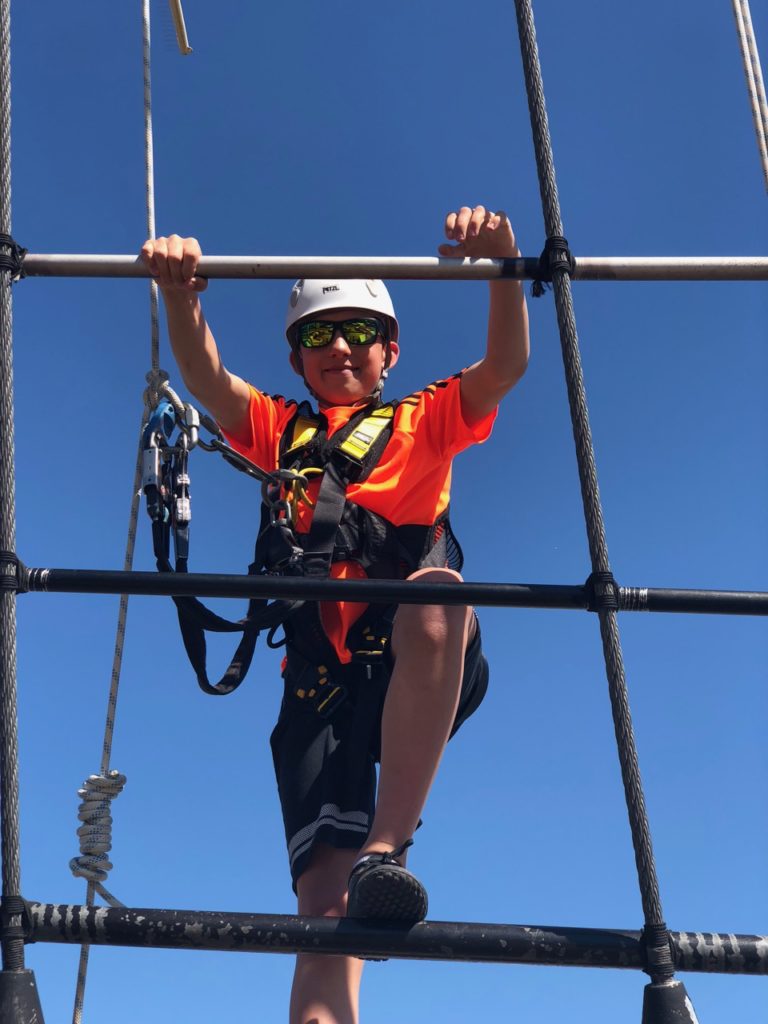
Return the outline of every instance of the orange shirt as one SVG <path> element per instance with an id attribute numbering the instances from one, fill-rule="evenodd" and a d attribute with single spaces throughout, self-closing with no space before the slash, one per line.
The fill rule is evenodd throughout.
<path id="1" fill-rule="evenodd" d="M 484 442 L 491 433 L 495 412 L 471 428 L 463 419 L 460 398 L 460 374 L 447 380 L 439 381 L 403 399 L 396 408 L 391 437 L 379 461 L 364 481 L 350 484 L 347 490 L 348 499 L 388 520 L 395 526 L 407 524 L 432 525 L 449 503 L 452 457 L 472 444 Z M 296 412 L 297 403 L 278 396 L 271 397 L 251 388 L 248 422 L 239 436 L 227 435 L 232 446 L 264 470 L 278 468 L 280 439 Z M 351 659 L 345 644 L 347 632 L 367 606 L 344 601 L 321 606 L 321 617 L 325 631 L 343 664 Z M 329 438 L 359 410 L 359 405 L 324 408 Z M 365 578 L 365 573 L 357 563 L 339 562 L 332 565 L 331 578 Z M 313 509 L 302 503 L 297 524 L 298 533 L 308 532 Z M 312 501 L 316 498 L 321 478 L 317 476 L 312 478 L 308 492 Z"/>

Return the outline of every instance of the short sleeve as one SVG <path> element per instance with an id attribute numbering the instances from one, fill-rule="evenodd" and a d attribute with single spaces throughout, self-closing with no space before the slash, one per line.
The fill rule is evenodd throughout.
<path id="1" fill-rule="evenodd" d="M 475 424 L 469 425 L 464 417 L 460 393 L 461 373 L 448 379 L 435 382 L 419 393 L 404 400 L 403 405 L 412 404 L 410 429 L 417 433 L 422 433 L 428 447 L 437 459 L 449 459 L 472 445 L 483 443 L 490 436 L 497 413 L 497 408 Z"/>
<path id="2" fill-rule="evenodd" d="M 223 432 L 227 440 L 235 450 L 244 455 L 254 463 L 264 469 L 271 470 L 278 465 L 279 442 L 283 432 L 295 413 L 297 406 L 295 401 L 286 399 L 281 396 L 269 396 L 250 386 L 250 398 L 247 416 L 242 429 L 236 433 Z"/>

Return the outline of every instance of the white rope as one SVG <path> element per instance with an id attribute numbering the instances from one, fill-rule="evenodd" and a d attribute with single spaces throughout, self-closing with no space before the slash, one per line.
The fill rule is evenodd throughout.
<path id="1" fill-rule="evenodd" d="M 89 777 L 106 781 L 111 777 L 118 776 L 122 779 L 121 790 L 126 781 L 125 777 L 109 768 L 122 663 L 128 607 L 128 595 L 121 595 L 118 614 L 110 688 L 108 699 L 100 775 Z M 137 529 L 141 490 L 142 468 L 142 444 L 143 428 L 147 412 L 145 408 L 139 432 L 137 457 L 135 467 L 126 546 L 123 568 L 127 571 L 132 570 Z M 73 1024 L 81 1024 L 90 947 L 83 942 L 80 954 L 73 1011 Z M 97 888 L 97 881 L 88 879 L 86 895 L 86 905 L 92 905 L 97 891 L 112 906 L 115 898 L 102 886 Z M 102 870 L 110 871 L 112 864 L 107 860 L 102 865 Z M 83 789 L 77 792 L 82 796 L 89 786 L 87 780 Z M 83 803 L 78 816 L 82 819 Z M 111 849 L 111 835 L 108 843 Z M 109 817 L 109 827 L 113 823 Z M 81 852 L 83 847 L 81 836 Z M 69 863 L 71 867 L 75 859 Z"/>
<path id="2" fill-rule="evenodd" d="M 759 56 L 748 0 L 732 0 L 732 4 L 749 96 L 766 189 L 768 191 L 768 105 Z"/>
<path id="3" fill-rule="evenodd" d="M 71 859 L 69 866 L 74 876 L 87 879 L 93 888 L 111 907 L 125 906 L 109 892 L 103 884 L 113 866 L 108 856 L 112 846 L 112 829 L 111 802 L 121 793 L 126 782 L 126 776 L 112 769 L 104 775 L 90 775 L 78 791 L 81 801 L 78 812 L 78 818 L 83 824 L 76 830 L 80 840 L 80 856 Z"/>
<path id="4" fill-rule="evenodd" d="M 111 802 L 122 790 L 127 778 L 109 767 L 122 662 L 129 596 L 121 595 L 119 608 L 100 774 L 90 776 L 78 794 L 82 797 L 78 817 L 83 823 L 79 829 L 81 855 L 69 861 L 72 872 L 87 879 L 86 905 L 92 905 L 97 892 L 111 906 L 123 906 L 102 884 L 113 866 L 108 856 L 111 846 Z M 142 444 L 144 425 L 159 396 L 167 386 L 168 375 L 159 368 L 159 330 L 158 289 L 155 281 L 150 282 L 151 370 L 147 377 L 148 386 L 144 396 L 144 407 L 139 434 L 124 565 L 126 571 L 132 570 L 140 502 L 142 474 Z M 142 0 L 145 148 L 147 238 L 155 237 L 153 138 L 151 95 L 151 41 L 150 0 Z M 73 1011 L 73 1024 L 81 1024 L 90 947 L 84 942 L 81 947 Z"/>
<path id="5" fill-rule="evenodd" d="M 151 83 L 151 35 L 150 0 L 142 0 L 143 48 L 144 114 L 145 138 L 145 173 L 147 238 L 156 238 L 156 231 L 154 184 L 153 130 Z M 153 371 L 159 368 L 159 332 L 158 287 L 153 279 L 150 284 L 151 354 L 151 364 Z"/>

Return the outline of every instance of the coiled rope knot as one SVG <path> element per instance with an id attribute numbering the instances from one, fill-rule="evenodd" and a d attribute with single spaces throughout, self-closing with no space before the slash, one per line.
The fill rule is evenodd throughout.
<path id="1" fill-rule="evenodd" d="M 85 878 L 110 906 L 124 906 L 102 885 L 113 866 L 108 856 L 112 843 L 111 801 L 121 793 L 127 780 L 123 774 L 113 770 L 104 775 L 90 775 L 78 792 L 81 799 L 77 818 L 83 823 L 78 829 L 81 855 L 71 859 L 69 866 L 74 876 Z"/>

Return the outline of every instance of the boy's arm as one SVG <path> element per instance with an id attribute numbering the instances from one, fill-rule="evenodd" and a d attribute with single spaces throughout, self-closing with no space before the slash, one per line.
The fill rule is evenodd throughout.
<path id="1" fill-rule="evenodd" d="M 490 293 L 487 345 L 485 356 L 465 371 L 461 380 L 462 413 L 470 426 L 483 419 L 495 409 L 499 402 L 525 373 L 529 355 L 528 318 L 522 282 L 510 280 L 494 280 L 489 283 Z M 438 246 L 443 256 L 481 258 L 514 258 L 520 255 L 509 220 L 504 212 L 492 213 L 479 205 L 473 209 L 466 207 L 447 215 L 445 225 L 446 237 L 458 244 Z"/>
<path id="2" fill-rule="evenodd" d="M 251 391 L 245 381 L 228 371 L 222 362 L 215 340 L 205 319 L 198 294 L 207 288 L 207 280 L 195 276 L 202 251 L 195 238 L 166 237 L 148 240 L 141 249 L 141 254 L 162 292 L 166 311 L 169 336 L 174 356 L 186 387 L 209 411 L 226 432 L 237 434 L 247 418 Z"/>

